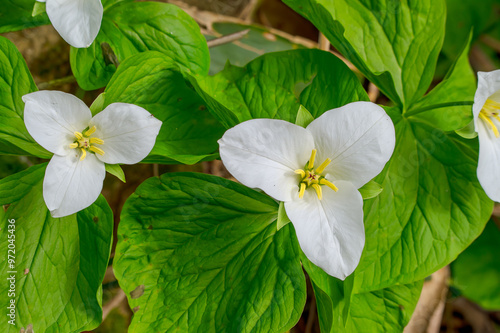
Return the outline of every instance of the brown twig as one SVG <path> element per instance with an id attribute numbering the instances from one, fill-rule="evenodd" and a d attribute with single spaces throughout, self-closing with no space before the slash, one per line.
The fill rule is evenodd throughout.
<path id="1" fill-rule="evenodd" d="M 319 35 L 318 43 L 319 49 L 326 51 L 329 51 L 330 49 L 330 42 L 323 33 L 320 32 Z"/>
<path id="2" fill-rule="evenodd" d="M 103 313 L 103 321 L 104 321 L 111 311 L 116 308 L 126 299 L 126 295 L 124 291 L 121 289 L 119 289 L 116 295 L 107 303 L 102 307 Z"/>
<path id="3" fill-rule="evenodd" d="M 404 330 L 404 333 L 438 333 L 439 330 L 444 308 L 444 304 L 446 300 L 446 295 L 448 291 L 448 284 L 450 276 L 450 271 L 448 266 L 446 266 L 431 275 L 431 279 L 425 282 L 421 295 L 414 313 L 410 321 Z"/>
<path id="4" fill-rule="evenodd" d="M 246 29 L 241 31 L 227 35 L 207 41 L 207 44 L 209 48 L 215 47 L 221 45 L 227 44 L 235 41 L 240 39 L 246 35 L 247 35 L 250 30 L 251 29 Z"/>
<path id="5" fill-rule="evenodd" d="M 371 102 L 375 103 L 378 98 L 380 94 L 380 92 L 378 88 L 374 84 L 370 82 L 368 86 L 368 96 Z"/>

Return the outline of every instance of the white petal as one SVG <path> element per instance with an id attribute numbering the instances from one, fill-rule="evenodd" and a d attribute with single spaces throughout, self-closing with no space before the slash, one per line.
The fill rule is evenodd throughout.
<path id="1" fill-rule="evenodd" d="M 343 280 L 354 271 L 359 262 L 365 241 L 365 232 L 363 222 L 362 198 L 359 192 L 353 185 L 345 181 L 339 181 L 334 184 L 340 189 L 336 192 L 322 185 L 323 197 L 320 201 L 312 188 L 307 189 L 302 200 L 296 195 L 292 201 L 285 203 L 285 209 L 287 214 L 294 226 L 302 250 L 310 261 L 330 275 Z"/>
<path id="2" fill-rule="evenodd" d="M 298 169 L 302 169 L 308 160 L 314 147 L 313 138 L 307 130 L 301 127 L 282 120 L 264 119 L 253 119 L 242 123 L 228 130 L 219 141 L 221 158 L 228 171 L 240 182 L 249 187 L 261 189 L 276 200 L 285 201 L 291 200 L 293 192 L 298 192 L 299 176 L 293 172 Z"/>
<path id="3" fill-rule="evenodd" d="M 328 111 L 310 123 L 307 128 L 313 136 L 318 153 L 316 160 L 315 167 L 329 157 L 332 161 L 325 170 L 326 178 L 330 180 L 347 180 L 358 188 L 362 186 L 381 172 L 393 152 L 395 144 L 395 130 L 391 119 L 381 107 L 373 103 L 367 102 L 354 102 L 339 108 Z"/>
<path id="4" fill-rule="evenodd" d="M 84 48 L 90 46 L 99 32 L 103 15 L 103 7 L 100 0 L 48 0 L 46 7 L 46 11 L 53 26 L 67 43 L 76 48 Z"/>
<path id="5" fill-rule="evenodd" d="M 97 155 L 100 160 L 109 164 L 134 164 L 139 162 L 147 156 L 154 146 L 158 134 L 163 123 L 154 117 L 151 113 L 141 107 L 135 105 L 123 103 L 113 103 L 101 112 L 94 116 L 90 122 L 91 126 L 95 125 L 97 129 L 93 136 L 104 140 L 104 144 L 100 145 L 96 145 L 106 153 L 103 156 Z"/>
<path id="6" fill-rule="evenodd" d="M 46 171 L 43 184 L 43 194 L 45 202 L 53 217 L 63 217 L 77 212 L 90 206 L 98 197 L 102 189 L 105 172 L 105 165 L 92 154 L 87 153 L 87 157 L 82 161 L 79 160 L 79 155 L 75 149 L 73 153 L 66 156 L 62 156 L 54 155 L 48 165 Z"/>
<path id="7" fill-rule="evenodd" d="M 83 102 L 73 95 L 57 91 L 38 91 L 23 96 L 22 98 L 25 103 L 24 114 L 24 120 L 28 131 L 35 140 L 44 148 L 53 153 L 64 156 L 67 152 L 69 144 L 75 140 L 74 133 L 76 131 L 80 132 L 87 127 L 91 117 L 91 113 L 89 109 Z"/>
<path id="8" fill-rule="evenodd" d="M 479 141 L 479 156 L 477 172 L 478 180 L 489 198 L 497 202 L 500 202 L 500 138 L 495 137 L 493 133 L 482 120 L 478 120 L 476 129 L 478 133 Z"/>
<path id="9" fill-rule="evenodd" d="M 478 72 L 478 86 L 474 98 L 473 110 L 474 122 L 476 132 L 478 132 L 478 120 L 479 114 L 487 99 L 490 98 L 497 102 L 500 102 L 500 70 L 496 70 L 489 72 Z"/>

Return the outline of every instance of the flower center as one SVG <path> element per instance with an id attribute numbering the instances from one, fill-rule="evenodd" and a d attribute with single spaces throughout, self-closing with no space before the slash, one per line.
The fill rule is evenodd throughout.
<path id="1" fill-rule="evenodd" d="M 299 198 L 302 198 L 305 192 L 306 188 L 311 187 L 315 190 L 317 195 L 320 200 L 322 199 L 322 190 L 321 185 L 325 185 L 329 187 L 336 192 L 338 189 L 334 184 L 327 180 L 321 174 L 324 170 L 330 163 L 331 159 L 327 158 L 319 167 L 314 170 L 314 163 L 317 150 L 313 149 L 309 160 L 303 169 L 294 170 L 298 174 L 302 177 L 299 183 Z"/>
<path id="2" fill-rule="evenodd" d="M 487 99 L 480 112 L 479 117 L 480 118 L 484 121 L 485 121 L 488 126 L 493 132 L 495 136 L 495 137 L 499 137 L 500 135 L 498 128 L 494 123 L 492 119 L 492 118 L 500 122 L 499 112 L 500 108 L 500 103 L 498 103 L 490 99 Z"/>
<path id="3" fill-rule="evenodd" d="M 100 155 L 104 155 L 104 151 L 101 149 L 95 146 L 95 144 L 103 145 L 104 141 L 103 140 L 95 137 L 90 137 L 96 130 L 96 126 L 92 126 L 94 127 L 85 129 L 82 133 L 78 132 L 74 132 L 75 137 L 75 141 L 69 145 L 70 148 L 75 149 L 81 149 L 82 154 L 80 158 L 80 162 L 84 160 L 88 151 L 99 154 Z"/>

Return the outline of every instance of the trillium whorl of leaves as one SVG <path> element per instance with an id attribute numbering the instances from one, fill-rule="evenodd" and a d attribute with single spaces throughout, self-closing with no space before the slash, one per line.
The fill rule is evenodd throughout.
<path id="1" fill-rule="evenodd" d="M 246 121 L 227 131 L 219 142 L 221 157 L 228 170 L 237 180 L 250 187 L 259 188 L 275 199 L 284 202 L 286 212 L 295 228 L 301 248 L 310 260 L 330 275 L 343 279 L 352 273 L 359 262 L 365 240 L 363 221 L 363 201 L 358 189 L 382 171 L 393 152 L 395 144 L 395 133 L 392 121 L 381 107 L 369 102 L 357 102 L 328 111 L 304 128 L 281 120 L 257 119 Z"/>

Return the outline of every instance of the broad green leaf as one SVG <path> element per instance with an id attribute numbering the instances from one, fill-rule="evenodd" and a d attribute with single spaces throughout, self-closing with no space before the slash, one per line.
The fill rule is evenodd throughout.
<path id="1" fill-rule="evenodd" d="M 50 22 L 46 14 L 33 16 L 33 9 L 35 5 L 35 0 L 2 0 L 0 14 L 0 33 L 4 33 L 12 31 L 15 31 L 42 25 L 49 24 Z"/>
<path id="2" fill-rule="evenodd" d="M 402 285 L 397 285 L 374 291 L 357 293 L 353 291 L 352 285 L 356 278 L 356 274 L 349 276 L 344 282 L 330 276 L 314 265 L 302 255 L 302 261 L 305 269 L 311 279 L 317 303 L 319 321 L 322 333 L 353 332 L 402 332 L 409 321 L 418 301 L 422 287 L 423 281 Z"/>
<path id="3" fill-rule="evenodd" d="M 211 60 L 210 69 L 210 74 L 212 75 L 223 70 L 228 61 L 237 66 L 244 66 L 249 62 L 265 53 L 282 51 L 296 49 L 303 49 L 303 46 L 294 42 L 263 27 L 254 25 L 245 25 L 229 22 L 214 22 L 211 27 L 213 31 L 222 36 L 231 34 L 248 29 L 251 29 L 245 36 L 231 43 L 226 44 L 210 48 L 210 56 Z M 215 38 L 215 36 L 209 35 L 207 39 Z"/>
<path id="4" fill-rule="evenodd" d="M 12 42 L 5 38 L 0 36 L 0 125 L 0 153 L 4 154 L 25 155 L 32 155 L 43 158 L 50 158 L 51 154 L 35 142 L 26 129 L 23 118 L 24 106 L 22 99 L 23 95 L 36 91 L 37 88 L 22 56 Z"/>
<path id="5" fill-rule="evenodd" d="M 343 62 L 331 53 L 317 50 L 308 49 L 304 50 L 286 51 L 266 54 L 256 59 L 243 68 L 228 64 L 224 70 L 213 77 L 198 75 L 190 79 L 200 95 L 207 103 L 211 112 L 228 128 L 246 120 L 257 118 L 273 118 L 280 119 L 295 123 L 300 105 L 304 105 L 313 117 L 317 117 L 325 111 L 342 106 L 350 102 L 368 99 L 358 79 Z"/>
<path id="6" fill-rule="evenodd" d="M 492 211 L 492 202 L 485 194 L 476 178 L 478 144 L 477 140 L 466 140 L 454 134 L 446 134 L 440 130 L 419 122 L 413 122 L 401 117 L 396 124 L 396 146 L 393 156 L 384 169 L 374 180 L 384 188 L 380 195 L 364 202 L 366 241 L 361 261 L 356 271 L 355 292 L 380 290 L 395 284 L 406 284 L 423 279 L 431 273 L 451 262 L 480 234 Z"/>
<path id="7" fill-rule="evenodd" d="M 446 131 L 458 130 L 464 127 L 472 121 L 472 105 L 476 88 L 476 82 L 475 75 L 469 63 L 468 57 L 469 49 L 469 44 L 473 34 L 471 34 L 468 39 L 455 63 L 453 65 L 444 79 L 423 98 L 412 106 L 405 115 L 409 117 L 422 121 Z"/>
<path id="8" fill-rule="evenodd" d="M 10 266 L 6 256 L 0 263 L 1 272 L 15 275 L 16 292 L 12 298 L 7 297 L 9 287 L 7 283 L 0 285 L 0 291 L 4 296 L 0 300 L 0 306 L 6 310 L 11 298 L 15 300 L 17 314 L 14 326 L 7 323 L 10 318 L 5 315 L 0 317 L 0 325 L 6 333 L 16 333 L 32 324 L 33 332 L 79 332 L 97 327 L 102 319 L 101 299 L 102 295 L 101 285 L 107 266 L 112 243 L 113 219 L 111 209 L 102 196 L 90 207 L 80 212 L 64 218 L 56 219 L 51 217 L 42 196 L 42 183 L 46 164 L 41 164 L 0 181 L 0 204 L 10 204 L 8 210 L 3 214 L 0 226 L 2 230 L 8 230 L 9 221 L 15 220 L 15 263 Z M 4 238 L 0 243 L 0 250 L 7 255 L 9 242 Z M 1 237 L 8 237 L 4 231 Z"/>
<path id="9" fill-rule="evenodd" d="M 364 200 L 373 198 L 377 196 L 383 191 L 383 187 L 379 184 L 372 180 L 361 187 L 359 190 Z"/>
<path id="10" fill-rule="evenodd" d="M 71 48 L 70 57 L 71 67 L 79 85 L 86 90 L 91 90 L 103 87 L 108 83 L 117 67 L 112 63 L 117 61 L 120 63 L 132 55 L 149 50 L 160 51 L 175 60 L 184 70 L 199 74 L 207 75 L 209 67 L 209 53 L 205 38 L 201 35 L 199 27 L 193 19 L 179 8 L 170 4 L 154 2 L 134 2 L 124 1 L 112 6 L 104 12 L 101 28 L 95 42 L 88 48 L 81 49 Z"/>
<path id="11" fill-rule="evenodd" d="M 500 243 L 500 231 L 498 226 L 491 220 L 486 226 L 483 232 L 451 265 L 451 269 L 453 281 L 453 285 L 460 289 L 463 295 L 480 305 L 482 307 L 489 310 L 496 310 L 500 309 L 500 286 L 498 282 L 500 281 L 500 250 L 498 246 Z"/>
<path id="12" fill-rule="evenodd" d="M 105 170 L 109 173 L 113 175 L 123 182 L 125 183 L 126 182 L 125 175 L 123 171 L 123 170 L 119 164 L 105 164 Z"/>
<path id="13" fill-rule="evenodd" d="M 472 41 L 475 41 L 492 23 L 496 23 L 499 17 L 498 11 L 493 8 L 494 3 L 498 0 L 483 0 L 479 3 L 475 0 L 446 0 L 447 13 L 446 26 L 446 33 L 443 45 L 442 52 L 446 57 L 452 61 L 458 57 L 462 52 L 462 47 L 463 43 L 469 36 L 471 31 L 473 32 Z"/>
<path id="14" fill-rule="evenodd" d="M 444 37 L 446 12 L 444 0 L 421 0 L 417 1 L 401 0 L 382 0 L 378 1 L 356 0 L 284 0 L 284 2 L 313 23 L 347 59 L 351 61 L 369 80 L 377 85 L 383 93 L 405 110 L 426 92 L 432 80 L 438 56 Z"/>
<path id="15" fill-rule="evenodd" d="M 298 242 L 290 224 L 277 231 L 276 222 L 278 204 L 271 198 L 241 185 L 219 177 L 192 173 L 172 173 L 145 181 L 127 201 L 123 210 L 118 232 L 118 242 L 114 264 L 115 273 L 135 313 L 129 331 L 137 332 L 283 332 L 291 328 L 299 319 L 305 303 L 306 293 L 305 279 L 299 260 Z"/>
<path id="16" fill-rule="evenodd" d="M 183 76 L 179 73 L 176 65 L 173 60 L 161 53 L 151 51 L 132 56 L 121 65 L 106 89 L 104 107 L 116 102 L 130 103 L 141 106 L 150 112 L 163 123 L 154 148 L 145 161 L 149 162 L 194 164 L 202 160 L 212 160 L 218 156 L 218 147 L 217 140 L 221 138 L 224 132 L 224 128 L 206 109 L 205 103 L 194 91 L 187 86 Z"/>

